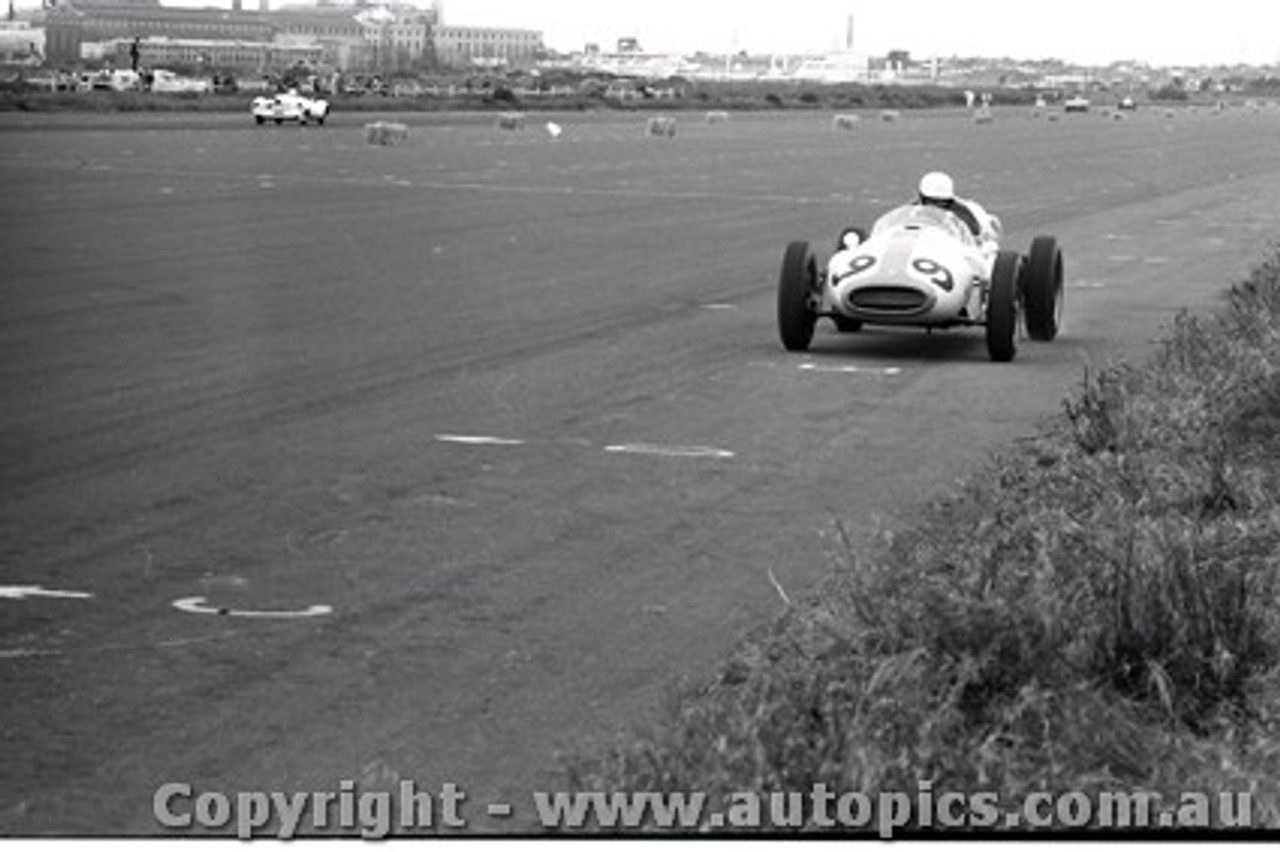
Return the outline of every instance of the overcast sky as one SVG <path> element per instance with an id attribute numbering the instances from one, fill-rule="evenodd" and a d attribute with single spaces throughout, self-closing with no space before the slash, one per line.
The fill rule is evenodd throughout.
<path id="1" fill-rule="evenodd" d="M 525 27 L 542 30 L 547 46 L 564 51 L 580 49 L 587 41 L 611 48 L 620 36 L 636 36 L 646 50 L 687 52 L 743 49 L 757 53 L 826 51 L 843 45 L 846 18 L 854 16 L 854 52 L 875 54 L 903 48 L 917 57 L 963 55 L 1057 58 L 1099 64 L 1113 60 L 1136 59 L 1164 65 L 1234 62 L 1268 64 L 1280 61 L 1280 0 L 1165 0 L 890 0 L 715 0 L 444 0 L 446 23 Z M 166 5 L 231 7 L 231 0 L 161 0 Z M 16 0 L 19 8 L 38 4 L 38 0 Z M 417 6 L 429 7 L 432 0 L 413 0 Z M 245 0 L 245 8 L 256 8 L 256 0 Z M 291 0 L 271 0 L 273 7 Z"/>
<path id="2" fill-rule="evenodd" d="M 538 0 L 444 0 L 446 22 L 461 24 L 504 24 L 542 29 L 548 46 L 564 50 L 580 48 L 587 40 L 611 46 L 621 35 L 636 35 L 646 50 L 746 49 L 752 52 L 826 50 L 842 45 L 847 16 L 854 16 L 854 50 L 878 54 L 904 48 L 919 56 L 980 55 L 1025 58 L 1055 57 L 1090 62 L 1134 58 L 1162 64 L 1245 61 L 1265 64 L 1280 60 L 1280 3 L 1275 0 L 1231 0 L 1143 2 L 1132 0 L 772 0 Z"/>

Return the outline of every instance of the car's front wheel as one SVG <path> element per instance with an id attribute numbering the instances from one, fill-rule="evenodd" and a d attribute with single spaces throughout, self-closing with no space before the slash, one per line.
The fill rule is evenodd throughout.
<path id="1" fill-rule="evenodd" d="M 1025 318 L 1028 335 L 1035 341 L 1051 341 L 1057 336 L 1060 327 L 1064 298 L 1063 279 L 1064 275 L 1062 255 L 1055 238 L 1047 236 L 1038 236 L 1033 240 L 1030 252 L 1022 274 L 1021 287 L 1025 308 Z"/>
<path id="2" fill-rule="evenodd" d="M 995 262 L 988 298 L 986 321 L 986 339 L 990 359 L 997 362 L 1012 361 L 1016 353 L 1016 336 L 1019 306 L 1018 284 L 1022 273 L 1023 259 L 1021 254 L 1013 251 L 1000 251 Z"/>
<path id="3" fill-rule="evenodd" d="M 785 348 L 790 351 L 806 351 L 811 343 L 817 318 L 811 300 L 817 293 L 819 284 L 817 263 L 808 243 L 803 241 L 793 241 L 787 247 L 780 273 L 777 297 L 777 319 L 780 338 Z"/>

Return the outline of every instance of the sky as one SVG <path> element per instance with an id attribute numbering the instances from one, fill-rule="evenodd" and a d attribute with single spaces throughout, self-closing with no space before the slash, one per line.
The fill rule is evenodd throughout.
<path id="1" fill-rule="evenodd" d="M 1055 58 L 1092 64 L 1132 59 L 1168 66 L 1245 62 L 1258 65 L 1280 62 L 1280 0 L 1165 0 L 864 0 L 502 0 L 444 0 L 445 23 L 521 27 L 542 30 L 547 46 L 562 51 L 580 50 L 589 41 L 610 49 L 621 36 L 636 36 L 645 50 L 671 52 L 747 50 L 752 53 L 824 52 L 843 46 L 847 16 L 854 17 L 854 52 L 876 56 L 900 48 L 919 58 L 960 55 L 1028 59 Z M 231 7 L 231 0 L 161 0 L 166 5 Z M 431 6 L 431 0 L 412 0 L 417 6 Z M 38 0 L 17 0 L 19 9 Z M 247 0 L 245 8 L 256 8 L 255 0 Z M 278 6 L 289 0 L 271 0 Z"/>
<path id="2" fill-rule="evenodd" d="M 1275 0 L 1236 0 L 1141 2 L 1126 0 L 772 0 L 564 0 L 444 0 L 446 23 L 521 26 L 542 29 L 547 46 L 562 50 L 580 49 L 587 40 L 611 47 L 619 36 L 636 35 L 646 50 L 676 51 L 744 49 L 754 53 L 824 51 L 842 46 L 847 16 L 854 15 L 854 52 L 876 54 L 904 48 L 917 57 L 963 55 L 1057 58 L 1099 64 L 1115 60 L 1136 59 L 1162 65 L 1243 62 L 1269 64 L 1280 60 L 1280 3 Z"/>

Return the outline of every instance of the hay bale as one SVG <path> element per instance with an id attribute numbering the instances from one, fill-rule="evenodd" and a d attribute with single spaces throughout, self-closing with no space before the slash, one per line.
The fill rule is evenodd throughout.
<path id="1" fill-rule="evenodd" d="M 989 106 L 985 105 L 975 110 L 973 118 L 974 122 L 979 125 L 989 125 L 994 123 L 994 116 L 992 111 Z"/>
<path id="2" fill-rule="evenodd" d="M 860 120 L 859 116 L 851 114 L 836 114 L 832 120 L 832 129 L 839 131 L 851 131 L 855 130 Z"/>
<path id="3" fill-rule="evenodd" d="M 883 122 L 890 123 L 898 121 L 902 117 L 902 113 L 898 110 L 890 109 L 885 109 L 880 112 L 880 120 Z"/>
<path id="4" fill-rule="evenodd" d="M 408 139 L 409 131 L 407 125 L 391 122 L 379 121 L 365 125 L 366 138 L 367 144 L 388 146 L 400 144 Z"/>
<path id="5" fill-rule="evenodd" d="M 525 114 L 520 112 L 504 112 L 497 115 L 496 124 L 497 129 L 507 131 L 514 131 L 523 130 L 525 126 L 526 118 Z"/>
<path id="6" fill-rule="evenodd" d="M 649 136 L 670 138 L 675 136 L 676 130 L 676 123 L 674 118 L 663 116 L 657 116 L 649 118 L 646 127 L 646 134 Z"/>
<path id="7" fill-rule="evenodd" d="M 721 110 L 714 110 L 706 112 L 704 121 L 708 124 L 720 124 L 729 121 L 729 112 Z"/>

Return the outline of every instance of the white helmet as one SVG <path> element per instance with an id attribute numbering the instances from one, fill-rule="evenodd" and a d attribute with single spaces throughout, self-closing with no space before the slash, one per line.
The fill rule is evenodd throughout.
<path id="1" fill-rule="evenodd" d="M 949 202 L 955 200 L 955 191 L 953 179 L 945 173 L 936 171 L 925 174 L 922 178 L 919 185 L 919 194 L 922 201 Z"/>

